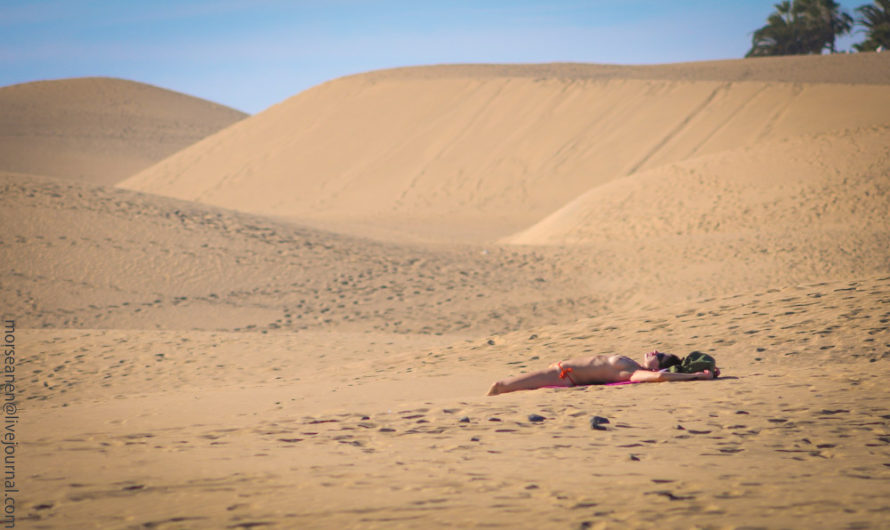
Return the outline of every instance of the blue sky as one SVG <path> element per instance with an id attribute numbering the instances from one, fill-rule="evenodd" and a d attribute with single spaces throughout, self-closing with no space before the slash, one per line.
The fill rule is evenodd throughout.
<path id="1" fill-rule="evenodd" d="M 352 73 L 397 66 L 449 63 L 583 62 L 641 64 L 739 58 L 748 50 L 752 31 L 763 25 L 776 0 L 627 0 L 479 1 L 239 0 L 70 1 L 52 0 L 0 0 L 0 86 L 37 80 L 87 76 L 109 76 L 137 80 L 201 97 L 254 113 L 321 82 Z M 839 2 L 848 12 L 869 0 Z M 860 37 L 845 37 L 838 45 L 845 50 Z"/>

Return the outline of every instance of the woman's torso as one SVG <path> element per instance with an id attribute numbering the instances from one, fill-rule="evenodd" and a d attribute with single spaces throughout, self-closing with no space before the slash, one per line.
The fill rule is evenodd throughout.
<path id="1" fill-rule="evenodd" d="M 609 356 L 600 355 L 591 357 L 574 359 L 562 362 L 563 368 L 572 368 L 572 376 L 577 384 L 599 384 L 626 381 L 633 372 L 641 368 L 639 364 L 626 356 L 616 355 Z"/>

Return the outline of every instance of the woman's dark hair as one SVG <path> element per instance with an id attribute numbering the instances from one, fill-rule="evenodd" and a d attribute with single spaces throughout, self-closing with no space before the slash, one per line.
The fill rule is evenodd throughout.
<path id="1" fill-rule="evenodd" d="M 669 354 L 665 353 L 662 357 L 659 358 L 659 368 L 663 370 L 682 363 L 682 360 L 677 356 L 673 354 Z"/>

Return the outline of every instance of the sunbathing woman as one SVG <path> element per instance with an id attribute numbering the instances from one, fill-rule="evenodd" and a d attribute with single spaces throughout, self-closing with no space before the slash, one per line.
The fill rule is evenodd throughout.
<path id="1" fill-rule="evenodd" d="M 608 356 L 602 355 L 553 363 L 546 369 L 528 373 L 495 382 L 489 389 L 488 396 L 521 390 L 528 390 L 551 386 L 566 387 L 581 385 L 614 383 L 621 382 L 646 382 L 679 381 L 701 379 L 711 379 L 720 374 L 717 368 L 712 374 L 709 370 L 693 373 L 675 373 L 660 371 L 675 365 L 679 365 L 681 361 L 676 355 L 661 353 L 656 351 L 645 354 L 642 363 L 638 363 L 627 357 L 618 355 Z"/>

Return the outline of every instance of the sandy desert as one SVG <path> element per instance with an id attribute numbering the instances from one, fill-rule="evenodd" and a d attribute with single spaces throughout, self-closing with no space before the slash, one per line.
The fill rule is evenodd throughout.
<path id="1" fill-rule="evenodd" d="M 16 369 L 4 379 L 4 412 L 15 403 L 14 441 L 16 523 L 28 528 L 882 528 L 890 526 L 890 162 L 890 52 L 636 66 L 572 64 L 422 66 L 355 74 L 316 86 L 254 115 L 142 83 L 105 78 L 55 80 L 0 87 L 0 250 L 4 343 Z M 715 356 L 723 374 L 717 380 L 543 389 L 486 397 L 491 382 L 583 355 L 641 355 L 654 349 L 685 355 L 697 349 Z M 592 429 L 595 415 L 610 421 Z"/>

